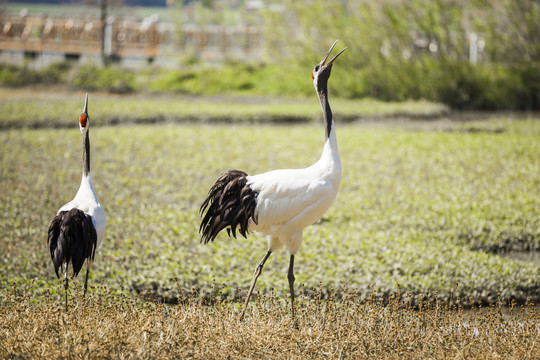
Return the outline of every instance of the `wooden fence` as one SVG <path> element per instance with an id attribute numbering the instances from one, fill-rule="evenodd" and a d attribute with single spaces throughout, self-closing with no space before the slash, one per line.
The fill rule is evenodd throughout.
<path id="1" fill-rule="evenodd" d="M 183 25 L 180 32 L 175 24 L 164 24 L 151 19 L 136 20 L 123 18 L 111 18 L 104 24 L 100 19 L 87 16 L 74 17 L 20 16 L 0 14 L 0 50 L 39 53 L 59 53 L 73 55 L 89 54 L 100 55 L 103 47 L 106 55 L 117 57 L 138 57 L 152 59 L 164 55 L 165 50 L 192 48 L 202 57 L 213 58 L 231 51 L 251 55 L 260 51 L 261 39 L 259 29 L 252 27 L 236 27 Z"/>

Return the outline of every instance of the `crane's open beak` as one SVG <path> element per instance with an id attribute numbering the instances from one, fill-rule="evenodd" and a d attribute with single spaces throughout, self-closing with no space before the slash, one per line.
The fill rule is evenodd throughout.
<path id="1" fill-rule="evenodd" d="M 328 63 L 326 61 L 328 58 L 334 47 L 337 43 L 340 40 L 336 40 L 332 45 L 328 51 L 325 56 L 322 60 L 320 64 L 323 66 L 325 65 L 327 66 L 331 66 L 337 57 L 343 53 L 347 48 L 342 49 L 339 53 L 332 58 Z"/>

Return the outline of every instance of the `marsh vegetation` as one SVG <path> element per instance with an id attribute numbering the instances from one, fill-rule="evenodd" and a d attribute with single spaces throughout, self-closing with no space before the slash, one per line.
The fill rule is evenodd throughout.
<path id="1" fill-rule="evenodd" d="M 494 116 L 474 121 L 377 119 L 344 123 L 336 114 L 338 140 L 344 169 L 341 188 L 335 203 L 321 221 L 306 229 L 304 247 L 299 251 L 296 264 L 301 328 L 297 333 L 290 328 L 287 306 L 286 253 L 280 252 L 268 262 L 257 286 L 260 293 L 249 309 L 248 322 L 237 323 L 237 299 L 244 297 L 256 262 L 266 249 L 266 239 L 254 233 L 249 240 L 219 237 L 213 245 L 199 245 L 199 205 L 219 173 L 237 167 L 253 174 L 274 168 L 302 167 L 319 159 L 324 134 L 316 116 L 306 123 L 290 125 L 258 122 L 257 126 L 234 123 L 234 116 L 217 124 L 105 125 L 100 116 L 115 108 L 105 99 L 90 100 L 93 180 L 108 218 L 106 240 L 97 255 L 86 304 L 78 297 L 83 281 L 75 280 L 71 294 L 74 304 L 69 313 L 62 312 L 62 285 L 54 276 L 46 242 L 47 226 L 59 206 L 72 199 L 79 185 L 81 169 L 81 140 L 75 124 L 81 105 L 67 95 L 66 111 L 39 129 L 6 127 L 0 133 L 0 249 L 1 344 L 0 357 L 80 357 L 200 357 L 210 353 L 217 357 L 328 357 L 413 356 L 446 358 L 454 356 L 524 358 L 538 357 L 538 315 L 533 305 L 539 303 L 540 265 L 533 257 L 522 260 L 500 255 L 516 251 L 534 253 L 540 250 L 540 192 L 540 121 L 530 116 Z M 27 102 L 25 107 L 13 107 L 19 100 L 6 98 L 0 107 L 3 115 L 52 113 L 49 94 Z M 137 99 L 127 102 L 118 101 L 116 113 L 137 118 Z M 473 322 L 465 321 L 462 310 L 480 307 L 493 309 L 489 315 L 480 312 Z M 518 317 L 500 316 L 502 309 L 524 309 Z M 297 111 L 309 119 L 311 109 Z M 30 120 L 22 115 L 18 120 L 23 124 Z M 318 114 L 318 105 L 313 101 L 313 113 Z"/>

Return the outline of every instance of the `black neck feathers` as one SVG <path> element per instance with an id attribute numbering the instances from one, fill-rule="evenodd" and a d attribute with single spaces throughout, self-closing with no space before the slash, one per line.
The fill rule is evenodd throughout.
<path id="1" fill-rule="evenodd" d="M 327 84 L 328 83 L 324 82 L 319 85 L 317 92 L 321 105 L 323 113 L 323 119 L 325 127 L 325 132 L 326 138 L 328 138 L 332 129 L 333 123 L 333 116 L 328 100 L 328 91 Z"/>
<path id="2" fill-rule="evenodd" d="M 86 177 L 90 171 L 90 148 L 89 133 L 89 129 L 88 129 L 84 138 L 83 139 L 83 173 Z"/>

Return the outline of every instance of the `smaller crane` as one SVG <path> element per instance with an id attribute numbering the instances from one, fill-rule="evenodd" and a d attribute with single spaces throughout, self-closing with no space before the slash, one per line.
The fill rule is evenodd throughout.
<path id="1" fill-rule="evenodd" d="M 85 261 L 87 265 L 84 286 L 84 296 L 86 292 L 90 268 L 95 256 L 95 252 L 102 242 L 104 238 L 106 226 L 106 220 L 105 213 L 97 198 L 92 182 L 90 170 L 90 148 L 89 133 L 90 119 L 88 113 L 88 94 L 86 94 L 84 109 L 79 118 L 79 125 L 83 143 L 83 171 L 81 184 L 77 193 L 73 200 L 61 207 L 51 223 L 48 232 L 48 240 L 50 252 L 56 275 L 59 279 L 59 269 L 63 268 L 64 275 L 65 303 L 66 312 L 68 308 L 68 266 L 71 261 L 74 276 L 78 275 Z"/>

